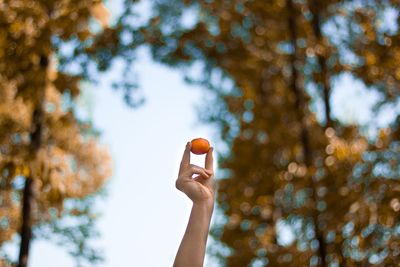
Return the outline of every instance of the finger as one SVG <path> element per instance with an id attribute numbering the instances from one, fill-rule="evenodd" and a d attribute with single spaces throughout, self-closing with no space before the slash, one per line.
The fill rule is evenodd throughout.
<path id="1" fill-rule="evenodd" d="M 205 178 L 201 176 L 198 176 L 192 179 L 197 182 L 198 182 L 207 187 L 213 192 L 215 192 L 217 189 L 217 185 L 218 185 L 216 180 L 212 177 L 209 178 Z"/>
<path id="2" fill-rule="evenodd" d="M 202 184 L 203 184 L 210 178 L 204 178 L 204 177 L 200 175 L 195 177 L 194 176 L 193 180 Z"/>
<path id="3" fill-rule="evenodd" d="M 190 162 L 190 158 L 191 142 L 188 142 L 186 145 L 181 162 L 179 171 L 179 175 L 182 174 L 185 169 L 189 166 Z"/>
<path id="4" fill-rule="evenodd" d="M 193 181 L 194 181 L 199 183 L 203 185 L 204 185 L 204 180 L 205 182 L 206 178 L 204 178 L 200 175 L 195 177 L 194 176 Z"/>
<path id="5" fill-rule="evenodd" d="M 205 169 L 210 170 L 208 171 L 213 171 L 213 147 L 211 147 L 207 153 L 206 155 L 205 162 Z"/>
<path id="6" fill-rule="evenodd" d="M 210 177 L 201 183 L 209 188 L 213 191 L 215 190 L 215 184 L 216 182 L 214 178 L 214 170 L 213 147 L 211 147 L 206 155 L 205 164 L 205 168 L 210 175 Z"/>
<path id="7" fill-rule="evenodd" d="M 185 176 L 187 176 L 191 178 L 194 174 L 198 174 L 205 178 L 209 178 L 211 176 L 205 169 L 201 167 L 196 165 L 190 164 L 188 170 L 187 168 L 187 172 Z"/>

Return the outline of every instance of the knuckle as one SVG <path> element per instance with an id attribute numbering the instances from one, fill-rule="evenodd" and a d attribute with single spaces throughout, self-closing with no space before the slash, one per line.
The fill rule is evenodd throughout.
<path id="1" fill-rule="evenodd" d="M 182 185 L 179 179 L 177 181 L 176 179 L 175 186 L 179 191 L 182 187 L 181 188 Z"/>
<path id="2" fill-rule="evenodd" d="M 196 165 L 195 167 L 194 165 L 190 167 L 190 169 L 192 172 L 196 172 L 197 170 Z"/>
<path id="3" fill-rule="evenodd" d="M 203 168 L 194 164 L 190 164 L 190 166 L 191 168 L 199 170 L 199 169 L 203 169 Z"/>

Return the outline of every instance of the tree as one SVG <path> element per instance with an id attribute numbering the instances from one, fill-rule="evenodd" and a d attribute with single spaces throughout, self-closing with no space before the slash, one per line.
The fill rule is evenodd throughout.
<path id="1" fill-rule="evenodd" d="M 71 253 L 79 264 L 83 259 L 95 264 L 101 256 L 88 245 L 88 239 L 97 235 L 94 225 L 96 217 L 93 203 L 107 179 L 111 175 L 110 158 L 105 148 L 97 143 L 99 134 L 88 119 L 78 117 L 75 102 L 80 93 L 82 80 L 94 81 L 100 72 L 108 70 L 116 59 L 126 58 L 124 76 L 128 75 L 132 62 L 135 45 L 126 45 L 121 41 L 123 30 L 130 29 L 130 33 L 134 32 L 133 26 L 122 28 L 119 20 L 112 28 L 108 22 L 109 14 L 102 2 L 90 0 L 80 1 L 31 1 L 11 0 L 1 2 L 0 79 L 0 204 L 0 247 L 19 233 L 21 242 L 18 263 L 19 267 L 27 267 L 30 244 L 33 237 L 58 238 L 60 244 L 72 244 Z M 131 94 L 135 88 L 131 80 L 127 79 L 114 85 L 123 89 L 126 103 L 132 106 L 138 106 L 142 101 Z"/>
<path id="2" fill-rule="evenodd" d="M 376 33 L 380 29 L 375 19 L 391 9 L 397 22 L 399 11 L 396 3 L 388 1 L 376 1 L 363 5 L 355 1 L 309 1 L 176 1 L 157 1 L 154 6 L 154 15 L 142 32 L 152 51 L 155 59 L 168 65 L 187 68 L 194 63 L 203 63 L 203 77 L 186 77 L 189 81 L 202 84 L 215 95 L 204 112 L 203 119 L 217 126 L 221 139 L 229 147 L 229 152 L 221 155 L 220 164 L 224 174 L 219 184 L 218 203 L 222 216 L 214 227 L 214 235 L 228 249 L 212 253 L 219 254 L 226 266 L 352 266 L 378 264 L 393 266 L 399 258 L 398 220 L 396 216 L 399 206 L 395 196 L 399 186 L 398 179 L 398 118 L 387 128 L 381 130 L 376 137 L 367 136 L 359 125 L 345 124 L 332 117 L 330 102 L 334 79 L 346 73 L 383 92 L 382 104 L 386 104 L 394 99 L 397 78 L 395 74 L 398 28 L 394 26 L 390 38 L 384 32 Z M 320 120 L 310 106 L 318 101 L 324 106 L 324 118 Z M 197 20 L 191 25 L 185 24 L 183 19 L 188 13 Z M 384 78 L 387 66 L 394 69 Z M 380 25 L 390 23 L 381 20 Z"/>

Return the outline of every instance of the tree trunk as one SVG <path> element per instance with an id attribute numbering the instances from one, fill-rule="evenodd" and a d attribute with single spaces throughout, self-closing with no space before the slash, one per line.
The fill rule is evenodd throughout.
<path id="1" fill-rule="evenodd" d="M 319 63 L 321 73 L 322 85 L 323 99 L 325 110 L 325 128 L 333 127 L 331 115 L 330 97 L 331 93 L 330 74 L 328 69 L 327 62 L 326 58 L 327 58 L 326 54 L 317 53 L 318 65 Z M 321 18 L 320 14 L 321 10 L 320 4 L 318 0 L 311 0 L 309 3 L 310 9 L 312 16 L 312 27 L 315 38 L 318 45 L 323 45 L 322 25 Z M 344 257 L 340 245 L 337 248 L 335 244 L 335 250 L 340 258 L 339 266 L 343 266 Z"/>
<path id="2" fill-rule="evenodd" d="M 32 177 L 26 177 L 25 185 L 23 193 L 22 216 L 22 224 L 20 232 L 21 241 L 19 255 L 18 267 L 27 267 L 32 236 L 32 209 L 34 201 L 34 178 Z M 43 105 L 47 80 L 47 74 L 48 60 L 47 56 L 42 56 L 40 60 L 40 69 L 43 73 L 43 81 L 42 88 L 37 88 L 37 93 L 36 98 L 34 101 L 36 107 L 33 114 L 32 123 L 31 141 L 29 154 L 31 158 L 30 160 L 35 160 L 38 151 L 41 145 L 42 141 L 43 115 Z"/>
<path id="3" fill-rule="evenodd" d="M 319 64 L 321 73 L 323 92 L 323 96 L 325 111 L 325 127 L 327 128 L 332 126 L 331 112 L 330 99 L 331 88 L 330 83 L 330 76 L 328 71 L 326 59 L 326 55 L 317 53 L 318 64 Z M 323 39 L 321 28 L 320 11 L 318 0 L 311 0 L 310 9 L 312 16 L 312 26 L 316 41 L 317 44 L 322 45 Z"/>
<path id="4" fill-rule="evenodd" d="M 305 119 L 305 112 L 306 110 L 303 92 L 304 91 L 299 85 L 299 74 L 296 68 L 297 53 L 297 46 L 296 42 L 297 38 L 296 23 L 296 14 L 293 5 L 292 0 L 287 0 L 286 5 L 288 9 L 288 25 L 290 37 L 290 41 L 294 50 L 290 56 L 291 71 L 292 75 L 289 85 L 295 96 L 295 106 L 297 117 L 297 119 L 301 126 L 301 139 L 303 150 L 303 154 L 304 162 L 307 167 L 310 167 L 312 163 L 312 153 L 309 140 L 309 134 Z M 312 213 L 312 217 L 317 240 L 319 243 L 318 253 L 320 260 L 320 267 L 326 267 L 326 244 L 321 230 L 318 224 L 319 213 L 317 209 L 317 203 L 316 186 L 311 176 L 309 177 L 311 186 L 313 189 L 313 200 L 314 208 Z"/>
<path id="5" fill-rule="evenodd" d="M 22 225 L 20 234 L 21 238 L 18 267 L 25 267 L 27 266 L 29 251 L 30 241 L 32 236 L 31 223 L 31 214 L 33 191 L 33 181 L 31 178 L 27 178 L 25 184 L 23 195 L 22 218 Z"/>

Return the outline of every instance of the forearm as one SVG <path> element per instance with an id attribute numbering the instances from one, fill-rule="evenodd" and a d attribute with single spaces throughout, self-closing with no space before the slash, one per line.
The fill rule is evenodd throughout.
<path id="1" fill-rule="evenodd" d="M 206 246 L 207 240 L 213 209 L 213 203 L 194 203 L 191 212 L 188 224 L 184 236 L 182 240 L 174 262 L 174 267 L 185 267 L 189 266 L 194 267 L 202 267 L 205 255 Z"/>

